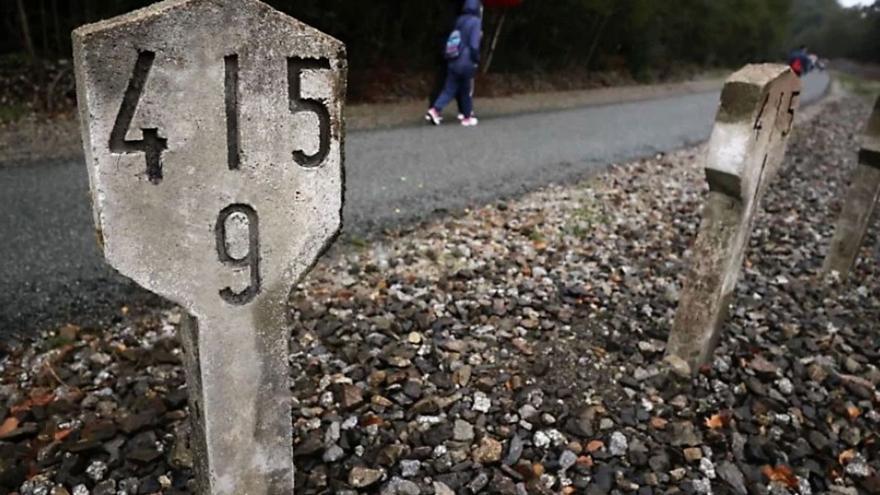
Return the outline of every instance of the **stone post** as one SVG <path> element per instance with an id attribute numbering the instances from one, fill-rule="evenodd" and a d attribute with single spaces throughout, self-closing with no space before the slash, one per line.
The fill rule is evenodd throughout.
<path id="1" fill-rule="evenodd" d="M 843 280 L 847 277 L 855 263 L 880 193 L 880 98 L 878 98 L 863 137 L 863 144 L 859 154 L 859 162 L 852 178 L 852 182 L 844 199 L 841 214 L 824 266 L 825 273 L 837 272 Z"/>
<path id="2" fill-rule="evenodd" d="M 304 276 L 341 228 L 343 181 L 343 99 L 346 77 L 345 45 L 255 0 L 168 0 L 129 14 L 76 29 L 73 35 L 79 109 L 97 233 L 109 265 L 147 289 L 182 306 L 188 313 L 181 330 L 190 399 L 194 455 L 201 494 L 221 495 L 277 495 L 294 493 L 287 298 L 293 285 Z"/>
<path id="3" fill-rule="evenodd" d="M 746 66 L 728 79 L 722 91 L 721 102 L 709 143 L 705 171 L 710 190 L 704 207 L 702 224 L 694 246 L 692 258 L 667 348 L 667 354 L 686 362 L 692 371 L 709 360 L 718 341 L 720 328 L 726 317 L 752 230 L 755 215 L 767 186 L 774 178 L 782 161 L 799 102 L 800 81 L 787 66 L 765 64 Z"/>

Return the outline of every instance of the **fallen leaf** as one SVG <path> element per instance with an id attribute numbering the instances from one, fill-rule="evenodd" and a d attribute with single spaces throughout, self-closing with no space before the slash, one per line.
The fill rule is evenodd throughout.
<path id="1" fill-rule="evenodd" d="M 713 430 L 718 430 L 729 426 L 731 418 L 731 413 L 728 411 L 722 411 L 704 420 L 707 427 Z"/>
<path id="2" fill-rule="evenodd" d="M 856 451 L 852 449 L 844 451 L 840 453 L 838 457 L 838 461 L 840 465 L 845 466 L 851 462 L 857 455 Z"/>
<path id="3" fill-rule="evenodd" d="M 650 424 L 653 429 L 660 430 L 664 430 L 669 422 L 665 419 L 660 417 L 651 417 Z"/>
<path id="4" fill-rule="evenodd" d="M 521 376 L 515 375 L 505 382 L 505 387 L 509 390 L 519 390 L 523 385 Z M 467 371 L 470 372 L 470 370 Z"/>
<path id="5" fill-rule="evenodd" d="M 386 422 L 380 417 L 375 415 L 368 415 L 361 420 L 361 425 L 365 427 L 376 425 L 382 425 Z"/>
<path id="6" fill-rule="evenodd" d="M 511 342 L 523 355 L 530 356 L 534 354 L 534 350 L 532 348 L 526 340 L 520 337 L 513 338 Z"/>
<path id="7" fill-rule="evenodd" d="M 34 407 L 46 406 L 55 400 L 55 394 L 35 391 L 31 393 L 31 398 L 26 400 L 20 404 L 16 404 L 9 409 L 10 412 L 14 414 L 30 411 Z"/>
<path id="8" fill-rule="evenodd" d="M 749 367 L 756 372 L 765 374 L 769 375 L 773 375 L 777 373 L 778 367 L 773 363 L 769 361 L 762 356 L 758 355 L 749 363 Z"/>
<path id="9" fill-rule="evenodd" d="M 524 479 L 530 479 L 534 476 L 533 472 L 532 467 L 525 463 L 518 463 L 513 467 L 516 472 L 520 474 Z"/>
<path id="10" fill-rule="evenodd" d="M 9 416 L 0 426 L 0 437 L 4 436 L 17 429 L 19 425 L 19 420 L 13 416 Z"/>
<path id="11" fill-rule="evenodd" d="M 723 428 L 724 425 L 720 415 L 717 414 L 705 419 L 705 423 L 708 428 L 715 430 Z"/>
<path id="12" fill-rule="evenodd" d="M 32 408 L 29 400 L 22 403 L 15 405 L 10 408 L 10 413 L 16 414 L 29 411 Z"/>
<path id="13" fill-rule="evenodd" d="M 62 429 L 64 430 L 59 430 L 54 433 L 53 437 L 55 441 L 59 441 L 59 442 L 64 440 L 71 434 L 72 430 L 70 429 Z"/>
<path id="14" fill-rule="evenodd" d="M 9 410 L 14 414 L 29 411 L 34 407 L 46 406 L 55 400 L 55 395 L 50 391 L 46 391 L 49 389 L 34 389 L 31 393 L 29 398 L 21 403 L 14 406 Z"/>
<path id="15" fill-rule="evenodd" d="M 348 289 L 340 289 L 333 295 L 337 299 L 346 299 L 344 300 L 350 299 L 354 296 L 354 292 Z"/>
<path id="16" fill-rule="evenodd" d="M 592 453 L 600 450 L 604 448 L 605 444 L 602 441 L 598 440 L 594 440 L 590 442 L 589 442 L 586 447 L 587 451 Z"/>
<path id="17" fill-rule="evenodd" d="M 49 404 L 55 400 L 55 394 L 50 392 L 46 393 L 39 392 L 31 395 L 30 402 L 32 406 L 40 407 L 45 406 Z"/>
<path id="18" fill-rule="evenodd" d="M 861 416 L 861 410 L 857 407 L 853 405 L 851 405 L 847 407 L 847 413 L 850 420 L 854 420 Z"/>
<path id="19" fill-rule="evenodd" d="M 60 328 L 58 334 L 63 338 L 69 341 L 73 341 L 76 340 L 77 334 L 81 331 L 81 327 L 73 324 L 68 323 Z"/>
<path id="20" fill-rule="evenodd" d="M 798 479 L 791 468 L 785 465 L 778 465 L 775 467 L 766 464 L 762 469 L 762 473 L 769 481 L 782 483 L 791 488 L 796 488 L 800 485 Z"/>
<path id="21" fill-rule="evenodd" d="M 532 467 L 532 471 L 535 477 L 535 478 L 539 478 L 545 474 L 545 468 L 543 464 L 539 463 L 534 463 Z"/>

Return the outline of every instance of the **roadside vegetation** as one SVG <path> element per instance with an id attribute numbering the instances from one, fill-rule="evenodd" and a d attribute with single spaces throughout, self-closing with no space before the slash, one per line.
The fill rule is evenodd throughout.
<path id="1" fill-rule="evenodd" d="M 581 89 L 641 82 L 680 80 L 717 68 L 729 69 L 749 62 L 781 60 L 792 46 L 807 42 L 820 56 L 880 62 L 880 0 L 871 7 L 843 8 L 834 0 L 558 0 L 552 1 L 525 0 L 518 7 L 486 10 L 484 60 L 492 62 L 476 87 L 482 96 L 552 90 Z M 377 0 L 367 3 L 344 0 L 266 0 L 269 4 L 340 39 L 347 43 L 351 71 L 348 97 L 351 102 L 391 101 L 425 96 L 432 86 L 442 43 L 453 20 L 458 0 Z M 69 31 L 80 25 L 116 15 L 151 4 L 153 0 L 0 0 L 0 123 L 14 121 L 34 111 L 44 116 L 70 112 L 75 102 Z"/>
<path id="2" fill-rule="evenodd" d="M 846 91 L 872 99 L 880 96 L 880 80 L 874 80 L 845 73 L 835 72 L 835 77 L 841 84 Z"/>

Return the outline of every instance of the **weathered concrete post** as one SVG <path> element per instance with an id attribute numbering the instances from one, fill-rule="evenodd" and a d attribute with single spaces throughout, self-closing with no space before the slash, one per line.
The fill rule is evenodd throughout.
<path id="1" fill-rule="evenodd" d="M 255 0 L 169 0 L 123 16 L 77 29 L 73 34 L 79 106 L 97 230 L 108 263 L 140 285 L 184 307 L 191 316 L 182 327 L 194 436 L 193 443 L 201 494 L 291 494 L 294 488 L 289 365 L 289 331 L 286 303 L 291 287 L 306 273 L 340 229 L 343 185 L 343 99 L 346 77 L 345 45 Z"/>
<path id="2" fill-rule="evenodd" d="M 667 348 L 667 354 L 684 360 L 694 370 L 709 360 L 719 337 L 720 327 L 725 318 L 741 268 L 753 225 L 753 220 L 767 185 L 774 177 L 782 161 L 799 102 L 800 81 L 786 65 L 748 65 L 731 76 L 723 88 L 720 107 L 709 143 L 705 171 L 710 190 L 703 212 L 703 221 L 693 249 L 693 256 Z"/>
<path id="3" fill-rule="evenodd" d="M 859 163 L 852 179 L 852 183 L 844 200 L 840 217 L 824 266 L 825 273 L 837 272 L 842 279 L 846 278 L 855 263 L 880 193 L 880 98 L 878 98 L 863 137 L 862 147 L 859 154 Z"/>

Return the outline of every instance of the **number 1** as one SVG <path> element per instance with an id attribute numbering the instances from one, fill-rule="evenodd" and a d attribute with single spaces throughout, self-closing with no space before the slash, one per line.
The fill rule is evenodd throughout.
<path id="1" fill-rule="evenodd" d="M 238 108 L 239 104 L 239 64 L 238 55 L 234 54 L 224 57 L 225 73 L 225 96 L 227 128 L 227 142 L 228 166 L 230 170 L 239 170 L 241 161 L 239 122 Z"/>

